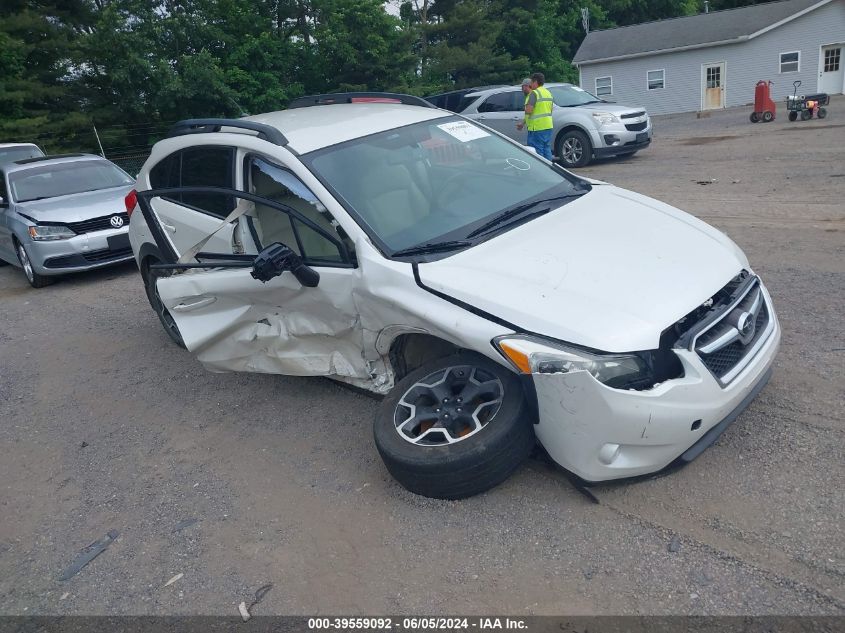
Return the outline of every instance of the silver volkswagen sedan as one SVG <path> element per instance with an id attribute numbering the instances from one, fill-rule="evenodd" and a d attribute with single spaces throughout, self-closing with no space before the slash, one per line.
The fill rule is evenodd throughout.
<path id="1" fill-rule="evenodd" d="M 94 155 L 76 154 L 30 158 L 3 165 L 0 169 L 0 261 L 21 267 L 31 285 L 36 288 L 44 287 L 57 275 L 94 269 L 133 259 L 128 237 L 128 220 L 124 200 L 135 180 L 110 161 Z"/>

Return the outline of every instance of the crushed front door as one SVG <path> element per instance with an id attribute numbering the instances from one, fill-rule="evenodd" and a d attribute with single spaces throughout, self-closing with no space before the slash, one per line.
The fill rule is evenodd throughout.
<path id="1" fill-rule="evenodd" d="M 186 346 L 208 369 L 220 371 L 245 371 L 306 376 L 330 376 L 364 387 L 370 380 L 364 359 L 360 320 L 353 296 L 358 273 L 344 244 L 295 210 L 247 193 L 228 190 L 224 194 L 239 197 L 239 206 L 259 203 L 264 212 L 275 210 L 287 216 L 292 225 L 299 225 L 299 233 L 307 229 L 323 237 L 336 249 L 337 257 L 326 258 L 325 248 L 321 259 L 309 260 L 306 252 L 302 258 L 320 277 L 317 287 L 304 287 L 289 270 L 264 283 L 252 277 L 251 261 L 256 255 L 198 252 L 176 253 L 176 258 L 189 261 L 171 261 L 168 265 L 174 274 L 157 280 L 158 294 L 178 326 Z M 157 191 L 139 193 L 142 211 L 146 211 L 149 199 L 157 197 Z"/>

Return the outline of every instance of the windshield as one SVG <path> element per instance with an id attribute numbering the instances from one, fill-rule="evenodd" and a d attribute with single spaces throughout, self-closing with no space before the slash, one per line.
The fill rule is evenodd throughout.
<path id="1" fill-rule="evenodd" d="M 24 159 L 43 156 L 43 152 L 37 147 L 33 145 L 23 146 L 0 148 L 0 165 Z"/>
<path id="2" fill-rule="evenodd" d="M 602 100 L 579 87 L 571 85 L 547 87 L 552 95 L 555 105 L 563 107 L 569 107 L 602 102 Z"/>
<path id="3" fill-rule="evenodd" d="M 14 201 L 23 202 L 121 186 L 132 184 L 134 180 L 116 166 L 104 160 L 91 160 L 49 164 L 9 173 L 10 192 Z"/>
<path id="4" fill-rule="evenodd" d="M 455 117 L 437 119 L 383 132 L 317 151 L 305 159 L 321 180 L 333 189 L 370 234 L 393 252 L 414 246 L 448 239 L 461 240 L 471 236 L 472 231 L 506 210 L 535 198 L 581 194 L 580 183 L 529 152 L 471 122 Z"/>

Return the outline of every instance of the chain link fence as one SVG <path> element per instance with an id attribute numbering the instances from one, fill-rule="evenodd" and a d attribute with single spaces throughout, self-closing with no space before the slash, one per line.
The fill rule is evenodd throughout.
<path id="1" fill-rule="evenodd" d="M 137 177 L 140 170 L 150 153 L 149 148 L 142 153 L 138 153 L 118 155 L 110 155 L 106 151 L 106 157 L 116 164 L 133 177 Z"/>

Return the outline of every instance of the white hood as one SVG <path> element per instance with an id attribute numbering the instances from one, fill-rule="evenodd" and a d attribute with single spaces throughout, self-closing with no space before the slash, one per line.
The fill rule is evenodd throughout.
<path id="1" fill-rule="evenodd" d="M 609 352 L 637 351 L 657 348 L 661 332 L 713 295 L 741 270 L 749 265 L 744 255 L 728 237 L 694 217 L 655 200 L 608 185 L 598 185 L 581 198 L 474 247 L 442 260 L 418 265 L 421 282 L 427 286 L 476 307 L 531 332 Z"/>

